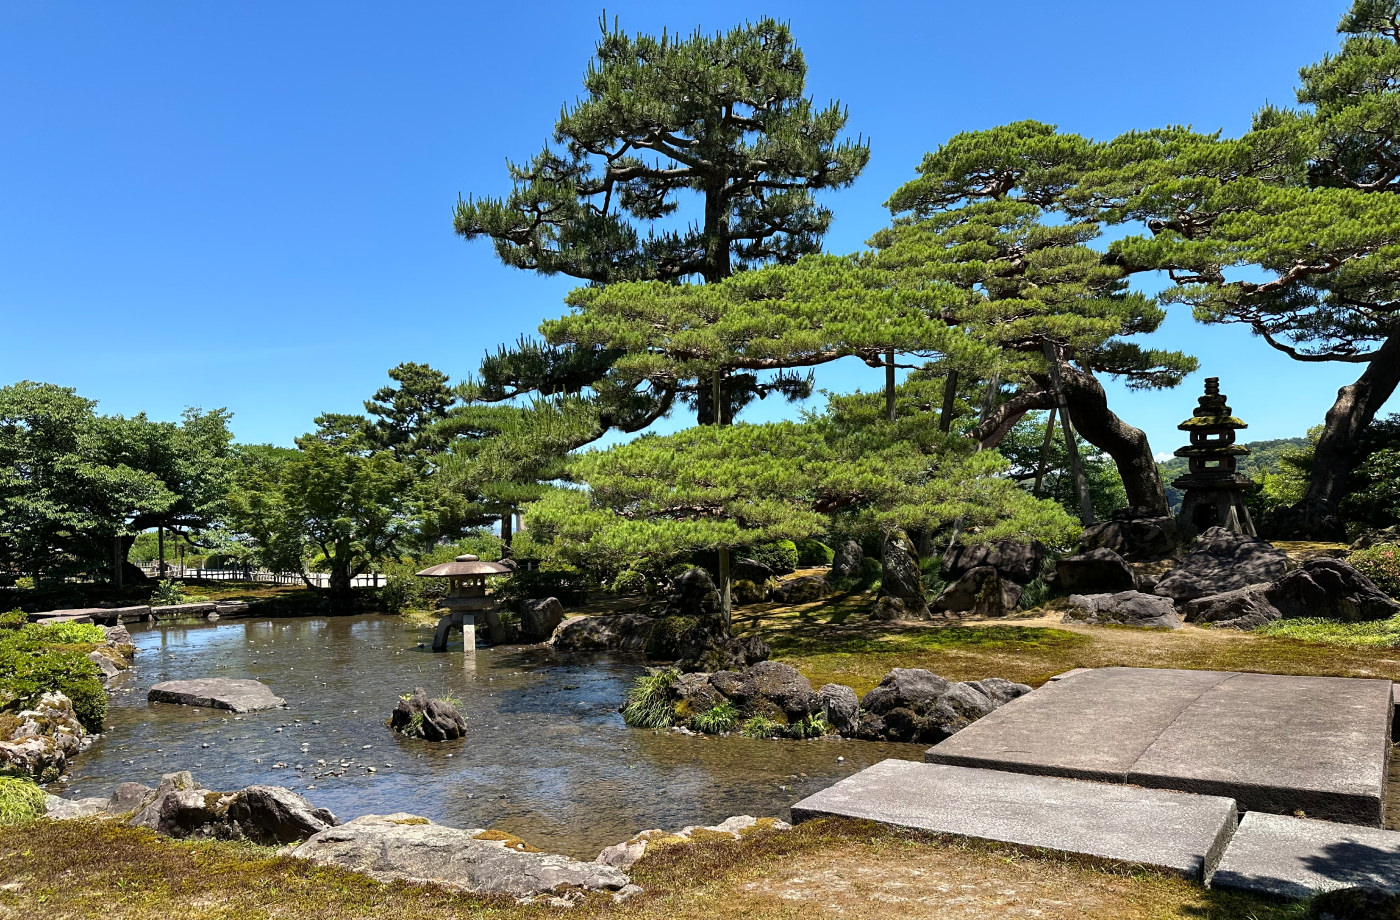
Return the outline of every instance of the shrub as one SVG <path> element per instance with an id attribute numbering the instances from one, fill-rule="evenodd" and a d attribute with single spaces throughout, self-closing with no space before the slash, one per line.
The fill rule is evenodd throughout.
<path id="1" fill-rule="evenodd" d="M 576 572 L 539 570 L 535 571 L 518 571 L 500 583 L 496 590 L 497 596 L 503 601 L 517 602 L 522 600 L 555 597 L 565 606 L 572 606 L 584 603 L 587 599 L 588 584 L 586 576 Z"/>
<path id="2" fill-rule="evenodd" d="M 184 595 L 181 585 L 174 580 L 167 579 L 159 581 L 149 600 L 151 606 L 167 606 L 179 604 L 184 601 Z"/>
<path id="3" fill-rule="evenodd" d="M 810 538 L 796 543 L 798 558 L 798 564 L 804 566 L 817 566 L 830 565 L 834 559 L 834 549 L 823 542 Z"/>
<path id="4" fill-rule="evenodd" d="M 31 650 L 56 645 L 99 645 L 106 642 L 106 633 L 97 625 L 70 622 L 52 623 L 53 624 L 37 623 L 25 625 L 13 639 Z"/>
<path id="5" fill-rule="evenodd" d="M 769 543 L 758 544 L 749 548 L 748 555 L 760 563 L 767 566 L 775 572 L 781 574 L 792 572 L 796 568 L 799 559 L 797 544 L 790 540 L 780 540 Z"/>
<path id="6" fill-rule="evenodd" d="M 627 569 L 618 574 L 611 584 L 611 592 L 621 595 L 630 594 L 646 594 L 650 588 L 650 579 L 643 573 L 634 569 Z"/>
<path id="7" fill-rule="evenodd" d="M 25 824 L 34 820 L 44 813 L 47 794 L 37 785 L 28 779 L 12 777 L 0 777 L 0 826 Z"/>
<path id="8" fill-rule="evenodd" d="M 32 624 L 21 629 L 8 631 L 0 641 L 0 696 L 9 705 L 24 707 L 35 705 L 45 692 L 60 692 L 72 701 L 77 718 L 89 732 L 101 732 L 107 713 L 107 697 L 101 681 L 101 671 L 86 655 L 106 638 L 100 627 L 87 624 L 62 623 L 57 624 Z"/>
<path id="9" fill-rule="evenodd" d="M 653 668 L 636 679 L 621 710 L 624 720 L 629 726 L 650 728 L 667 727 L 674 723 L 675 713 L 670 698 L 671 691 L 679 677 L 679 672 L 673 668 Z"/>
<path id="10" fill-rule="evenodd" d="M 390 575 L 383 587 L 379 589 L 379 602 L 389 614 L 399 615 L 409 610 L 420 609 L 431 609 L 437 600 L 446 594 L 447 588 L 446 579 L 420 578 L 413 574 L 400 572 Z"/>
<path id="11" fill-rule="evenodd" d="M 1046 603 L 1054 593 L 1051 588 L 1042 578 L 1038 577 L 1025 585 L 1021 596 L 1020 605 L 1023 609 L 1032 609 Z"/>
<path id="12" fill-rule="evenodd" d="M 0 613 L 0 629 L 12 630 L 21 628 L 27 624 L 27 615 L 21 609 L 15 609 L 4 613 Z"/>
<path id="13" fill-rule="evenodd" d="M 805 739 L 822 737 L 832 730 L 822 713 L 813 713 L 795 723 L 790 724 L 787 729 L 788 734 L 794 738 Z"/>
<path id="14" fill-rule="evenodd" d="M 1351 565 L 1374 582 L 1380 589 L 1393 598 L 1400 597 L 1400 544 L 1380 544 L 1369 548 L 1352 553 L 1347 560 Z"/>
<path id="15" fill-rule="evenodd" d="M 740 718 L 740 712 L 731 701 L 725 700 L 700 713 L 693 716 L 691 720 L 691 726 L 694 730 L 707 734 L 723 734 L 731 730 Z"/>
<path id="16" fill-rule="evenodd" d="M 769 598 L 769 592 L 767 587 L 750 580 L 741 579 L 734 581 L 731 588 L 732 602 L 737 605 L 746 605 L 764 602 Z"/>
<path id="17" fill-rule="evenodd" d="M 769 738 L 785 734 L 788 727 L 782 723 L 764 716 L 754 716 L 744 722 L 740 729 L 742 734 L 749 737 L 762 738 Z"/>

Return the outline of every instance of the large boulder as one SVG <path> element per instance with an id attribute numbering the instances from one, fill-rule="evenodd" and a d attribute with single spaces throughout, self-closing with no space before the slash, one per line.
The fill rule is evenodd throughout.
<path id="1" fill-rule="evenodd" d="M 857 724 L 859 710 L 859 698 L 851 687 L 830 682 L 817 690 L 817 698 L 826 722 L 837 732 L 844 735 L 851 733 Z"/>
<path id="2" fill-rule="evenodd" d="M 764 704 L 781 713 L 788 723 L 799 721 L 820 710 L 821 704 L 808 679 L 790 665 L 772 661 L 764 661 L 750 667 L 747 673 L 753 684 L 757 697 Z"/>
<path id="3" fill-rule="evenodd" d="M 322 865 L 343 867 L 385 882 L 397 880 L 432 883 L 473 893 L 506 895 L 517 898 L 565 894 L 573 890 L 618 891 L 629 884 L 629 878 L 619 869 L 593 862 L 583 862 L 559 855 L 537 852 L 508 835 L 476 829 L 463 830 L 441 826 L 419 816 L 399 813 L 387 815 L 366 815 L 339 826 L 323 830 L 292 851 L 292 856 Z"/>
<path id="4" fill-rule="evenodd" d="M 403 735 L 435 742 L 455 740 L 465 735 L 467 724 L 453 704 L 445 700 L 428 698 L 423 688 L 419 687 L 410 695 L 399 700 L 389 719 L 390 727 L 396 732 Z"/>
<path id="5" fill-rule="evenodd" d="M 1321 617 L 1348 622 L 1359 622 L 1386 619 L 1400 612 L 1400 605 L 1385 594 L 1370 579 L 1342 560 L 1325 557 L 1315 557 L 1304 562 L 1302 566 L 1278 579 L 1268 590 L 1269 600 L 1284 618 L 1307 617 Z"/>
<path id="6" fill-rule="evenodd" d="M 1155 592 L 1181 603 L 1197 598 L 1233 590 L 1264 582 L 1271 582 L 1283 577 L 1287 568 L 1287 556 L 1265 540 L 1245 535 L 1218 526 L 1209 528 L 1192 543 L 1188 555 L 1156 584 Z"/>
<path id="7" fill-rule="evenodd" d="M 995 542 L 975 544 L 953 544 L 942 556 L 942 570 L 945 577 L 951 580 L 960 579 L 977 568 L 991 566 L 1003 579 L 1024 585 L 1038 577 L 1047 549 L 1038 539 L 1027 542 L 1004 540 Z"/>
<path id="8" fill-rule="evenodd" d="M 859 543 L 852 540 L 847 540 L 835 549 L 831 570 L 832 577 L 848 578 L 853 577 L 858 573 L 865 558 L 864 553 Z"/>
<path id="9" fill-rule="evenodd" d="M 650 638 L 655 622 L 654 618 L 639 614 L 616 614 L 618 615 L 578 617 L 566 620 L 556 628 L 550 644 L 560 651 L 587 651 L 640 650 L 645 648 Z"/>
<path id="10" fill-rule="evenodd" d="M 766 660 L 771 656 L 771 649 L 761 637 L 752 635 L 740 637 L 731 636 L 714 639 L 677 662 L 678 669 L 688 672 L 742 669 Z"/>
<path id="11" fill-rule="evenodd" d="M 1004 704 L 1030 691 L 1030 687 L 998 679 L 975 682 L 952 683 L 923 669 L 903 669 L 895 668 L 861 700 L 861 714 L 855 735 L 863 739 L 896 742 L 936 743 Z"/>
<path id="12" fill-rule="evenodd" d="M 925 596 L 922 576 L 915 547 L 903 530 L 895 530 L 887 534 L 883 543 L 881 594 L 908 600 L 923 601 Z"/>
<path id="13" fill-rule="evenodd" d="M 1015 611 L 1018 607 L 1023 589 L 1021 585 L 1005 577 L 994 567 L 988 565 L 970 569 L 941 592 L 932 605 L 934 610 L 984 617 L 1003 617 Z"/>
<path id="14" fill-rule="evenodd" d="M 1188 622 L 1213 625 L 1226 628 L 1251 629 L 1280 618 L 1281 614 L 1272 604 L 1268 595 L 1270 584 L 1258 584 L 1189 600 L 1183 607 L 1185 618 Z"/>
<path id="15" fill-rule="evenodd" d="M 662 618 L 675 616 L 701 619 L 721 618 L 722 614 L 721 599 L 711 576 L 705 569 L 696 566 L 673 579 L 673 592 L 668 598 L 666 605 L 661 614 Z"/>
<path id="16" fill-rule="evenodd" d="M 1081 536 L 1080 545 L 1082 553 L 1101 548 L 1108 549 L 1131 561 L 1151 561 L 1171 556 L 1178 549 L 1179 535 L 1175 518 L 1168 516 L 1153 516 L 1140 509 L 1125 509 L 1114 514 L 1112 519 L 1086 527 Z"/>
<path id="17" fill-rule="evenodd" d="M 237 826 L 243 837 L 262 845 L 282 845 L 304 840 L 339 823 L 329 810 L 315 807 L 303 797 L 283 787 L 263 785 L 253 785 L 240 790 L 229 805 L 226 815 L 228 820 Z"/>
<path id="18" fill-rule="evenodd" d="M 831 589 L 825 578 L 820 575 L 805 575 L 783 582 L 773 589 L 770 596 L 773 602 L 785 605 L 805 604 L 817 601 L 831 593 Z"/>
<path id="19" fill-rule="evenodd" d="M 1069 608 L 1061 621 L 1067 623 L 1083 623 L 1087 625 L 1113 624 L 1147 628 L 1180 629 L 1182 622 L 1173 603 L 1169 598 L 1132 591 L 1124 591 L 1112 594 L 1072 595 L 1069 599 Z"/>
<path id="20" fill-rule="evenodd" d="M 730 570 L 731 580 L 745 580 L 762 584 L 777 574 L 771 567 L 751 558 L 738 558 L 731 566 Z"/>
<path id="21" fill-rule="evenodd" d="M 1060 559 L 1056 565 L 1055 587 L 1061 592 L 1090 594 L 1120 592 L 1134 589 L 1136 585 L 1134 572 L 1121 555 L 1110 549 L 1100 547 L 1080 554 Z"/>
<path id="22" fill-rule="evenodd" d="M 0 775 L 21 775 L 45 784 L 58 779 L 66 770 L 68 759 L 81 751 L 90 740 L 76 715 L 70 698 L 59 692 L 43 693 L 33 707 L 15 713 L 6 734 L 0 735 Z"/>
<path id="23" fill-rule="evenodd" d="M 286 700 L 276 696 L 268 686 L 256 680 L 221 678 L 205 678 L 203 679 L 163 681 L 151 687 L 148 693 L 148 701 L 229 710 L 238 713 L 286 707 Z"/>
<path id="24" fill-rule="evenodd" d="M 208 790 L 198 785 L 187 770 L 163 776 L 157 788 L 147 796 L 128 823 L 132 826 L 147 828 L 163 835 L 177 838 L 218 836 L 214 827 L 220 826 L 233 797 Z"/>
<path id="25" fill-rule="evenodd" d="M 556 597 L 525 601 L 520 614 L 520 632 L 523 639 L 532 642 L 543 642 L 551 638 L 555 631 L 565 618 L 563 606 Z"/>
<path id="26" fill-rule="evenodd" d="M 909 600 L 888 596 L 880 597 L 869 615 L 872 621 L 927 620 L 934 618 L 927 604 L 921 600 Z"/>

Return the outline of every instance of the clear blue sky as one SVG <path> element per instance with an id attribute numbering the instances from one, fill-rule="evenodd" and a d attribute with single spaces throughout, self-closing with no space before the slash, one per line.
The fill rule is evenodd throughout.
<path id="1" fill-rule="evenodd" d="M 528 158 L 546 141 L 562 102 L 575 98 L 596 37 L 599 7 L 585 3 L 135 2 L 7 0 L 0 16 L 0 384 L 28 378 L 73 386 L 107 412 L 175 418 L 186 405 L 229 408 L 239 440 L 290 443 L 322 411 L 355 411 L 397 362 L 425 361 L 459 378 L 472 372 L 485 352 L 559 313 L 570 282 L 501 267 L 486 242 L 466 243 L 451 232 L 451 211 L 458 194 L 500 194 L 509 189 L 503 161 Z M 1098 138 L 1173 122 L 1239 133 L 1262 102 L 1292 103 L 1297 69 L 1335 48 L 1345 0 L 1182 0 L 1172 3 L 1006 0 L 993 6 L 960 2 L 607 4 L 628 31 L 723 29 L 765 13 L 789 20 L 808 61 L 810 94 L 848 105 L 851 129 L 872 139 L 872 163 L 854 187 L 825 198 L 836 214 L 827 249 L 853 252 L 889 218 L 881 204 L 928 151 L 956 132 L 1032 117 Z M 1178 314 L 1156 338 L 1200 356 L 1203 371 L 1174 393 L 1111 395 L 1118 412 L 1147 430 L 1157 452 L 1172 450 L 1206 373 L 1219 376 L 1254 438 L 1293 436 L 1314 425 L 1356 367 L 1293 363 L 1240 330 L 1202 327 Z M 823 369 L 817 383 L 838 390 L 879 386 L 878 372 L 857 364 Z M 788 406 L 762 405 L 744 417 L 759 420 L 792 412 Z"/>

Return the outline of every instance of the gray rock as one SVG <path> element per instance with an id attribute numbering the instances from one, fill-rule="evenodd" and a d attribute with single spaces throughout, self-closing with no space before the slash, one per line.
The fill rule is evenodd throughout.
<path id="1" fill-rule="evenodd" d="M 1184 560 L 1159 581 L 1155 592 L 1181 602 L 1279 579 L 1286 573 L 1287 556 L 1266 541 L 1236 533 L 1222 527 L 1212 527 L 1196 538 Z"/>
<path id="2" fill-rule="evenodd" d="M 892 759 L 875 765 L 791 806 L 794 822 L 829 816 L 867 820 L 933 832 L 1003 842 L 1154 867 L 1195 880 L 1207 881 L 1235 826 L 1235 802 L 1227 798 L 1081 782 L 1067 779 L 921 763 Z"/>
<path id="3" fill-rule="evenodd" d="M 1321 617 L 1348 622 L 1359 622 L 1386 619 L 1400 612 L 1400 604 L 1385 595 L 1370 579 L 1342 560 L 1324 557 L 1316 557 L 1308 560 L 1298 569 L 1284 575 L 1268 588 L 1268 600 L 1285 618 Z"/>
<path id="4" fill-rule="evenodd" d="M 923 669 L 894 669 L 861 700 L 861 713 L 854 734 L 861 739 L 896 742 L 937 743 L 1013 699 L 1030 692 L 1031 687 L 998 679 L 967 683 L 952 683 Z"/>
<path id="5" fill-rule="evenodd" d="M 97 650 L 88 653 L 86 658 L 96 664 L 100 672 L 100 679 L 104 685 L 110 684 L 124 670 L 110 657 Z"/>
<path id="6" fill-rule="evenodd" d="M 78 799 L 65 799 L 51 794 L 46 797 L 44 815 L 51 820 L 68 820 L 79 819 L 106 814 L 107 799 L 100 797 L 93 797 Z"/>
<path id="7" fill-rule="evenodd" d="M 916 551 L 912 543 L 903 531 L 895 530 L 887 535 L 883 545 L 882 560 L 881 595 L 899 598 L 917 609 L 917 604 L 925 603 L 924 585 Z"/>
<path id="8" fill-rule="evenodd" d="M 1017 683 L 1001 678 L 989 678 L 967 683 L 976 688 L 1000 706 L 1030 692 L 1032 688 L 1027 685 Z"/>
<path id="9" fill-rule="evenodd" d="M 1024 585 L 1038 577 L 1047 548 L 1037 540 L 1026 542 L 1005 540 L 991 543 L 969 544 L 954 544 L 942 556 L 942 570 L 945 577 L 951 580 L 958 580 L 977 568 L 990 566 L 1004 579 Z"/>
<path id="10" fill-rule="evenodd" d="M 1086 594 L 1109 593 L 1133 590 L 1136 583 L 1133 570 L 1119 554 L 1110 549 L 1100 547 L 1078 555 L 1062 558 L 1056 565 L 1055 587 L 1061 592 Z"/>
<path id="11" fill-rule="evenodd" d="M 60 692 L 48 692 L 43 694 L 33 707 L 13 714 L 16 720 L 7 737 L 0 735 L 0 774 L 27 776 L 41 783 L 52 782 L 64 773 L 69 759 L 83 749 L 87 735 L 75 714 L 71 700 Z"/>
<path id="12" fill-rule="evenodd" d="M 811 603 L 817 601 L 831 593 L 831 589 L 824 577 L 820 575 L 807 575 L 785 581 L 772 590 L 771 598 L 775 603 L 787 605 Z"/>
<path id="13" fill-rule="evenodd" d="M 731 565 L 730 573 L 733 580 L 744 580 L 751 581 L 757 584 L 762 584 L 776 575 L 775 571 L 769 566 L 750 558 L 740 558 Z"/>
<path id="14" fill-rule="evenodd" d="M 128 822 L 131 826 L 147 828 L 163 835 L 178 838 L 197 836 L 214 836 L 208 829 L 222 819 L 232 798 L 200 787 L 188 771 L 164 775 L 156 789 L 145 797 L 140 807 Z"/>
<path id="15" fill-rule="evenodd" d="M 731 587 L 731 598 L 733 605 L 742 606 L 765 602 L 769 599 L 771 590 L 767 582 L 756 582 L 745 579 L 739 579 L 734 581 Z"/>
<path id="16" fill-rule="evenodd" d="M 133 812 L 142 806 L 147 796 L 151 794 L 154 790 L 142 784 L 134 782 L 124 782 L 117 786 L 106 801 L 105 808 L 108 814 L 115 815 L 128 814 Z"/>
<path id="17" fill-rule="evenodd" d="M 685 572 L 673 580 L 673 590 L 662 613 L 662 617 L 689 617 L 705 620 L 722 618 L 721 599 L 711 576 L 705 569 L 697 567 Z"/>
<path id="18" fill-rule="evenodd" d="M 772 649 L 758 636 L 714 638 L 700 649 L 692 651 L 690 656 L 676 663 L 684 671 L 710 671 L 743 669 L 768 659 Z"/>
<path id="19" fill-rule="evenodd" d="M 1213 883 L 1215 887 L 1241 889 L 1290 898 L 1305 897 L 1319 891 L 1356 886 L 1400 892 L 1400 832 L 1254 812 L 1244 817 L 1221 862 Z M 1385 914 L 1371 915 L 1380 920 Z"/>
<path id="20" fill-rule="evenodd" d="M 989 565 L 970 569 L 959 579 L 946 587 L 932 604 L 933 610 L 985 617 L 1003 617 L 1015 611 L 1018 607 L 1023 588 L 1019 584 L 1001 576 L 997 569 Z"/>
<path id="21" fill-rule="evenodd" d="M 747 675 L 752 681 L 757 695 L 762 701 L 783 714 L 787 721 L 796 722 L 819 710 L 821 705 L 808 680 L 790 665 L 772 661 L 763 661 L 748 668 Z"/>
<path id="22" fill-rule="evenodd" d="M 429 699 L 423 688 L 419 687 L 409 696 L 399 700 L 390 717 L 390 728 L 401 734 L 435 742 L 455 740 L 465 735 L 467 726 L 466 721 L 451 703 L 440 699 Z"/>
<path id="23" fill-rule="evenodd" d="M 531 642 L 542 642 L 548 640 L 565 618 L 564 610 L 558 598 L 550 597 L 543 599 L 525 601 L 520 616 L 520 630 L 523 638 Z"/>
<path id="24" fill-rule="evenodd" d="M 934 618 L 927 604 L 921 599 L 910 600 L 889 596 L 884 596 L 879 599 L 870 614 L 870 619 L 874 621 L 926 620 Z"/>
<path id="25" fill-rule="evenodd" d="M 859 709 L 859 700 L 854 690 L 848 686 L 832 683 L 821 686 L 817 693 L 818 701 L 825 719 L 834 730 L 843 735 L 850 733 L 856 728 Z"/>
<path id="26" fill-rule="evenodd" d="M 723 698 L 711 683 L 709 674 L 698 672 L 681 674 L 672 689 L 678 704 L 683 704 L 692 713 L 702 713 L 717 705 Z"/>
<path id="27" fill-rule="evenodd" d="M 861 546 L 853 540 L 847 540 L 835 549 L 831 572 L 834 577 L 850 578 L 856 575 L 859 571 L 865 557 Z"/>
<path id="28" fill-rule="evenodd" d="M 1145 594 L 1135 591 L 1125 591 L 1114 594 L 1070 595 L 1069 608 L 1061 621 L 1067 623 L 1079 622 L 1088 625 L 1115 624 L 1148 628 L 1178 629 L 1183 625 L 1171 600 L 1163 597 Z"/>
<path id="29" fill-rule="evenodd" d="M 975 685 L 967 683 L 954 683 L 938 698 L 931 715 L 937 730 L 942 736 L 950 735 L 966 727 L 996 709 L 999 704 Z"/>
<path id="30" fill-rule="evenodd" d="M 400 813 L 388 815 L 368 815 L 320 832 L 292 851 L 292 856 L 322 865 L 345 867 L 384 882 L 398 880 L 434 883 L 476 893 L 505 895 L 520 898 L 578 890 L 620 890 L 631 882 L 622 870 L 592 862 L 581 862 L 560 855 L 521 851 L 508 840 L 482 839 L 483 831 L 455 829 L 438 825 L 418 816 Z"/>
<path id="31" fill-rule="evenodd" d="M 1281 614 L 1268 599 L 1269 584 L 1258 584 L 1193 599 L 1186 602 L 1183 609 L 1187 623 L 1210 624 L 1224 628 L 1253 629 L 1280 618 Z"/>
<path id="32" fill-rule="evenodd" d="M 757 685 L 751 674 L 746 670 L 720 670 L 709 675 L 709 682 L 712 687 L 747 715 L 752 715 L 760 699 Z"/>
<path id="33" fill-rule="evenodd" d="M 132 638 L 128 630 L 124 624 L 119 622 L 117 624 L 103 627 L 106 639 L 108 645 L 123 645 L 132 643 Z"/>
<path id="34" fill-rule="evenodd" d="M 278 708 L 287 705 L 285 700 L 273 694 L 270 688 L 258 681 L 245 679 L 206 678 L 202 679 L 166 681 L 154 685 L 148 693 L 148 701 L 230 710 L 239 713 Z"/>
<path id="35" fill-rule="evenodd" d="M 1147 561 L 1166 558 L 1176 552 L 1178 545 L 1178 529 L 1175 519 L 1169 516 L 1153 517 L 1119 517 L 1112 520 L 1098 523 L 1085 528 L 1080 540 L 1081 551 L 1086 552 L 1101 548 L 1109 549 L 1128 560 Z"/>
<path id="36" fill-rule="evenodd" d="M 897 708 L 911 708 L 922 712 L 931 710 L 937 700 L 950 687 L 950 682 L 939 676 L 923 669 L 894 668 L 888 673 L 877 686 L 867 693 L 861 702 L 861 707 L 868 712 L 881 714 Z"/>
<path id="37" fill-rule="evenodd" d="M 335 816 L 327 809 L 315 807 L 303 797 L 281 786 L 253 785 L 240 790 L 228 806 L 227 818 L 236 824 L 246 838 L 263 845 L 282 845 L 304 840 L 321 831 L 339 824 Z"/>
<path id="38" fill-rule="evenodd" d="M 639 614 L 622 614 L 618 615 L 578 617 L 566 620 L 557 628 L 549 643 L 556 648 L 565 651 L 641 650 L 647 646 L 655 622 L 654 618 Z"/>

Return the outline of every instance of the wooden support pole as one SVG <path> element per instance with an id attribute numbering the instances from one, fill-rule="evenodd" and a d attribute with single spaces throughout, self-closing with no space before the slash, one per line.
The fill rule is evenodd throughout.
<path id="1" fill-rule="evenodd" d="M 1039 497 L 1043 482 L 1045 473 L 1048 466 L 1050 448 L 1052 444 L 1055 427 L 1055 412 L 1053 408 L 1048 414 L 1043 442 L 1032 493 L 1034 497 Z"/>
<path id="2" fill-rule="evenodd" d="M 722 612 L 726 633 L 730 630 L 732 623 L 732 590 L 730 568 L 730 555 L 728 546 L 720 546 L 718 550 L 718 578 Z M 717 427 L 725 425 L 723 394 L 723 384 L 724 374 L 723 370 L 716 370 L 713 377 L 713 400 L 714 422 Z"/>
<path id="3" fill-rule="evenodd" d="M 1072 473 L 1079 499 L 1081 522 L 1086 526 L 1095 522 L 1090 494 L 1078 451 L 1076 438 L 1071 421 L 1067 401 L 1064 396 L 1057 360 L 1050 342 L 1046 340 L 1043 345 L 1051 382 L 1054 400 L 1059 411 Z"/>

